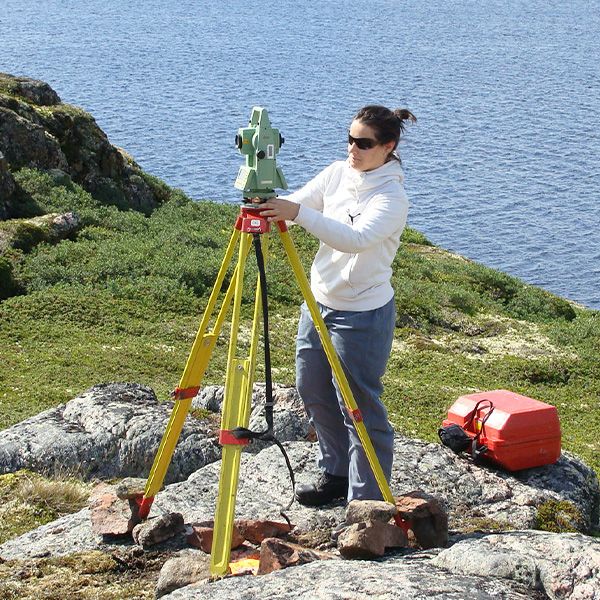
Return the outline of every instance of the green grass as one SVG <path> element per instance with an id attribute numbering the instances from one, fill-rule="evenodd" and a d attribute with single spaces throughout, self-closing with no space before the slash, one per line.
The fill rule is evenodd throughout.
<path id="1" fill-rule="evenodd" d="M 20 248 L 11 245 L 0 258 L 0 287 L 8 298 L 0 303 L 0 428 L 9 426 L 44 409 L 65 402 L 94 384 L 111 381 L 134 381 L 151 386 L 163 400 L 177 384 L 233 228 L 238 207 L 190 201 L 180 192 L 163 189 L 162 205 L 149 216 L 101 204 L 75 184 L 24 168 L 15 177 L 38 212 L 76 210 L 84 223 L 76 238 L 58 243 L 41 239 Z M 398 316 L 395 345 L 386 376 L 384 398 L 395 426 L 406 434 L 432 441 L 449 406 L 460 394 L 504 387 L 558 406 L 565 448 L 578 454 L 600 473 L 600 360 L 600 313 L 582 309 L 545 291 L 431 245 L 420 233 L 408 228 L 393 268 Z M 270 236 L 269 293 L 274 381 L 294 383 L 294 341 L 300 295 L 277 236 Z M 246 273 L 240 332 L 240 352 L 247 347 L 256 279 L 254 259 L 250 256 Z M 226 323 L 208 370 L 204 383 L 223 383 L 229 327 Z M 292 237 L 307 271 L 318 243 L 299 228 L 292 228 Z M 263 378 L 260 358 L 256 378 Z M 18 230 L 17 222 L 2 225 Z"/>

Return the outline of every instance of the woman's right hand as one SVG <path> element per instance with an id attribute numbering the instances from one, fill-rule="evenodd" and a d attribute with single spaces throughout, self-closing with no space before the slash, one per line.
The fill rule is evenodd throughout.
<path id="1" fill-rule="evenodd" d="M 300 205 L 294 202 L 281 198 L 270 198 L 261 205 L 261 215 L 267 218 L 268 222 L 283 221 L 293 221 L 299 213 Z"/>

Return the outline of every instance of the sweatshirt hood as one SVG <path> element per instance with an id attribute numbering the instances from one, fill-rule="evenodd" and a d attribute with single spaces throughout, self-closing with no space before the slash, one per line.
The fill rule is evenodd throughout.
<path id="1" fill-rule="evenodd" d="M 402 184 L 404 180 L 404 174 L 400 162 L 396 160 L 391 160 L 376 169 L 369 171 L 361 171 L 354 169 L 346 160 L 346 169 L 349 177 L 360 191 L 365 191 L 379 186 L 385 183 L 392 182 L 396 182 Z"/>

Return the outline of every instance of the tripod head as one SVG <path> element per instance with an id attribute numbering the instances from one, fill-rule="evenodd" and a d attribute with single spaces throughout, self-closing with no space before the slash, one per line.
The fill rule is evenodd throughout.
<path id="1" fill-rule="evenodd" d="M 272 128 L 266 109 L 261 107 L 253 107 L 248 127 L 240 128 L 235 138 L 235 144 L 241 154 L 245 156 L 246 162 L 240 168 L 234 186 L 242 191 L 245 202 L 257 198 L 263 201 L 276 195 L 274 188 L 287 189 L 287 184 L 281 168 L 276 166 L 276 156 L 285 141 L 278 129 Z"/>

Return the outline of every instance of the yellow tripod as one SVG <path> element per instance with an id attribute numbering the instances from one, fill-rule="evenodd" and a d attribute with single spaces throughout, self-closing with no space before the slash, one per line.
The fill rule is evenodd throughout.
<path id="1" fill-rule="evenodd" d="M 172 394 L 176 402 L 158 450 L 146 484 L 144 495 L 139 502 L 139 512 L 141 519 L 148 516 L 153 500 L 161 487 L 193 398 L 198 392 L 213 350 L 232 300 L 233 308 L 219 443 L 223 446 L 219 488 L 214 521 L 214 533 L 211 556 L 211 575 L 223 577 L 228 571 L 241 452 L 248 439 L 241 439 L 232 432 L 238 428 L 247 428 L 249 423 L 253 382 L 259 334 L 261 295 L 260 279 L 257 285 L 249 357 L 243 358 L 237 357 L 237 342 L 245 265 L 254 235 L 268 233 L 271 225 L 260 215 L 260 208 L 243 205 L 237 218 L 232 235 L 178 387 Z M 279 235 L 293 271 L 309 310 L 346 405 L 384 499 L 391 504 L 394 500 L 336 352 L 330 339 L 294 245 L 284 222 L 278 222 Z M 238 257 L 231 281 L 215 321 L 213 329 L 209 331 L 209 324 L 238 242 Z M 266 249 L 266 241 L 263 235 L 260 244 Z"/>

